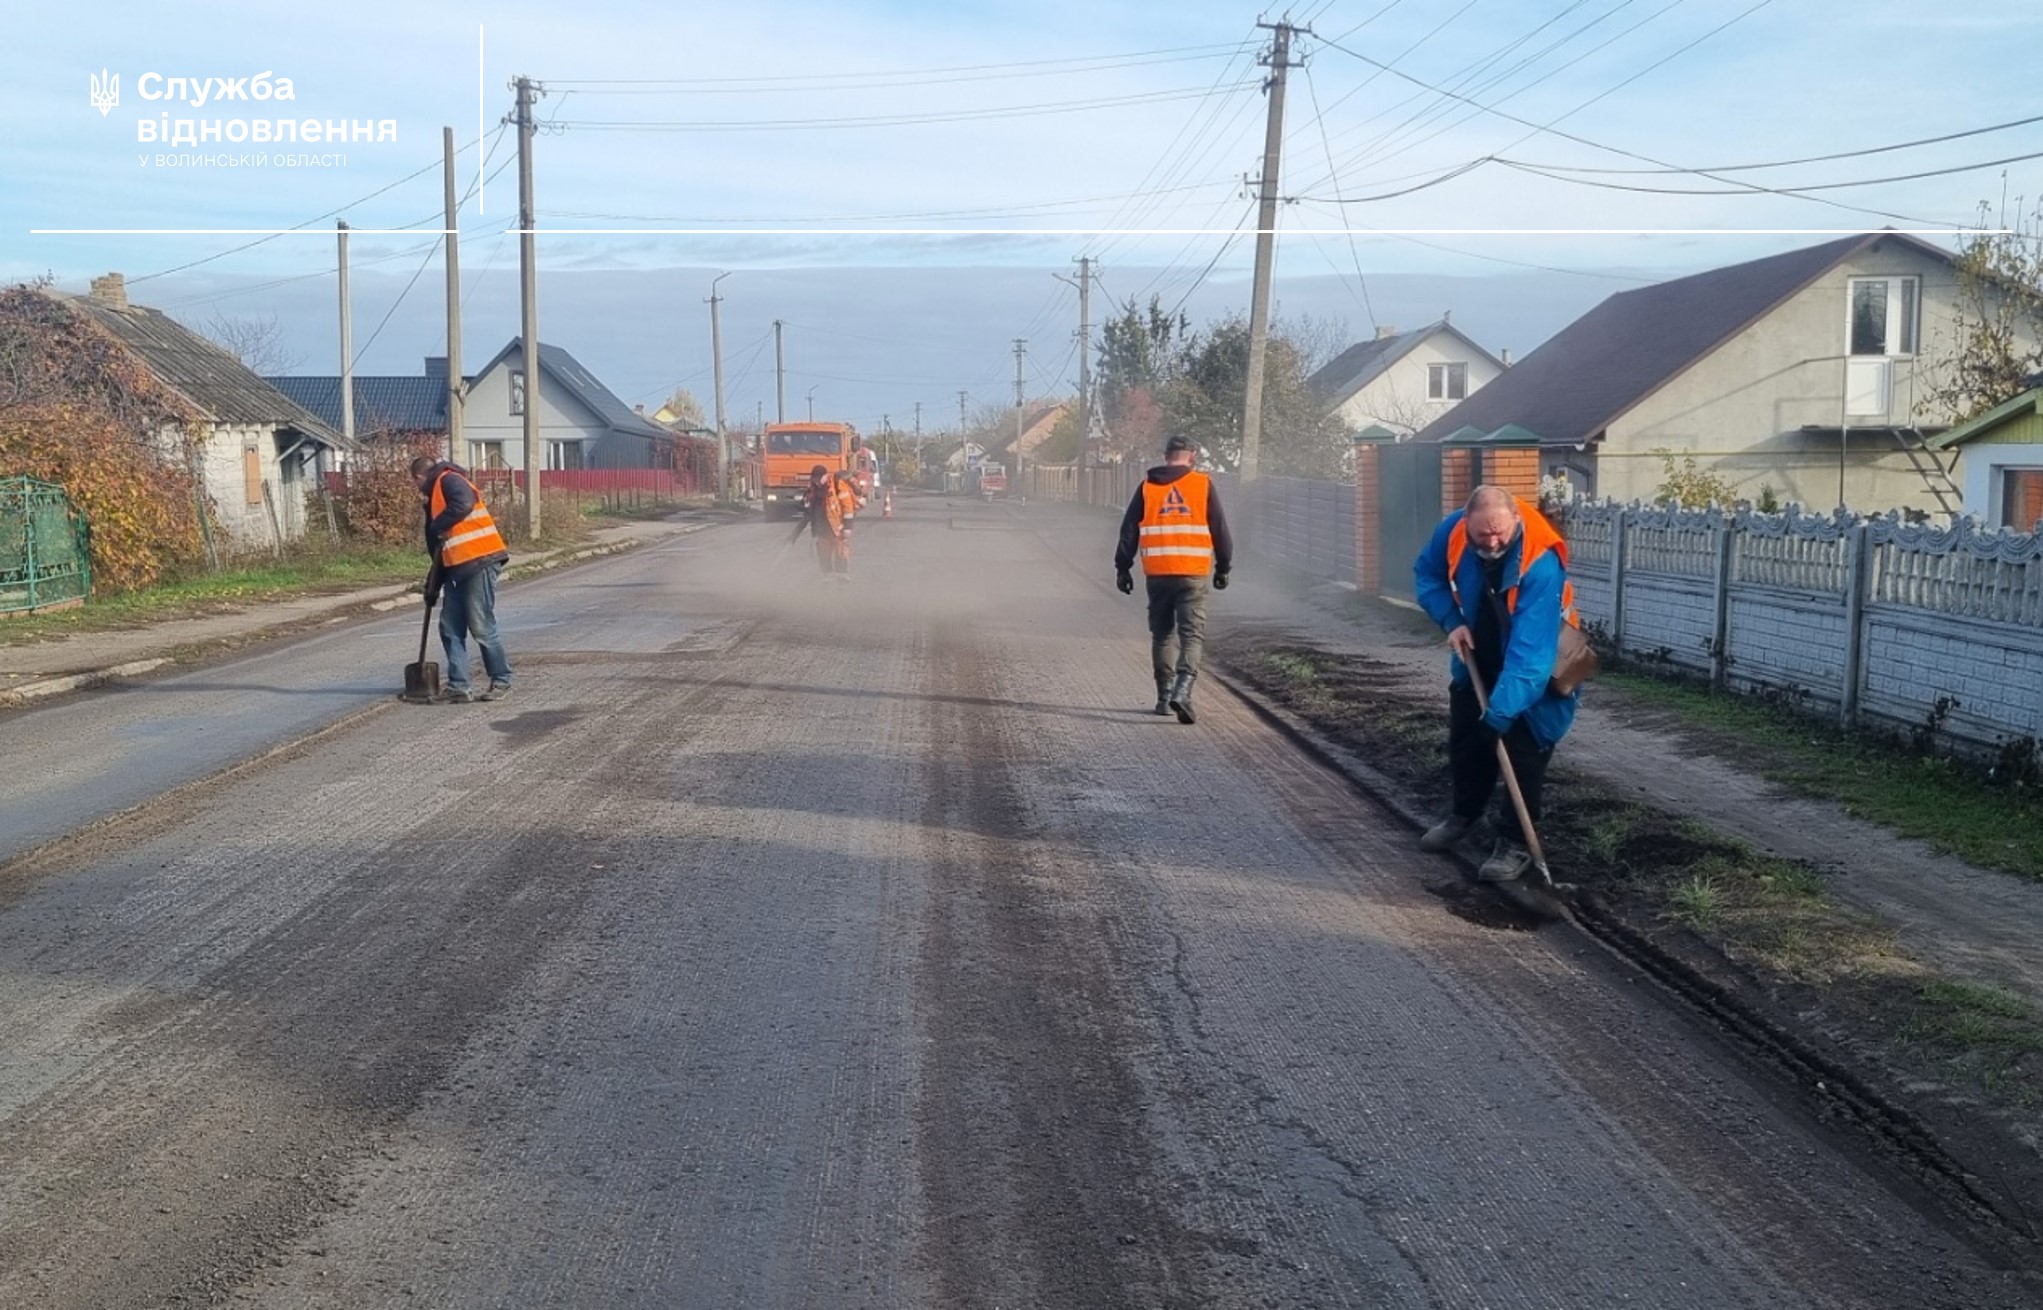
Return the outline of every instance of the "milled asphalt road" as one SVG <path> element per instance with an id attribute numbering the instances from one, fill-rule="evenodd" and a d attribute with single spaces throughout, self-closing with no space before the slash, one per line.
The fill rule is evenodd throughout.
<path id="1" fill-rule="evenodd" d="M 1978 1307 L 2036 1305 L 2038 1287 L 1976 1255 L 1890 1176 L 1575 935 L 1486 931 L 1441 909 L 1407 835 L 1216 689 L 1192 728 L 1151 717 L 1140 609 L 1059 562 L 1024 510 L 929 499 L 861 527 L 854 585 L 824 586 L 778 526 L 736 525 L 516 587 L 502 604 L 521 681 L 509 703 L 417 709 L 383 699 L 411 650 L 404 620 L 342 629 L 232 663 L 0 718 L 0 823 L 14 852 L 267 749 L 269 756 L 0 867 L 0 1306 L 1007 1307 Z"/>

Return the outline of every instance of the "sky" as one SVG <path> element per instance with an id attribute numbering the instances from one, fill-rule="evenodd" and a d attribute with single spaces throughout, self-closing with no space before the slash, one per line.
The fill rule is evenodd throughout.
<path id="1" fill-rule="evenodd" d="M 1243 176 L 1261 167 L 1269 13 L 1215 0 L 686 4 L 352 4 L 343 11 L 249 2 L 176 7 L 120 1 L 15 12 L 0 60 L 12 128 L 0 141 L 0 283 L 41 276 L 80 292 L 95 273 L 123 271 L 133 297 L 201 327 L 216 319 L 276 320 L 295 373 L 339 371 L 334 220 L 349 221 L 357 371 L 411 374 L 444 345 L 440 129 L 455 131 L 466 358 L 485 360 L 516 332 L 518 251 L 511 77 L 540 82 L 533 156 L 541 337 L 571 350 L 625 400 L 655 405 L 677 384 L 709 401 L 708 292 L 720 272 L 729 418 L 774 415 L 772 321 L 787 324 L 786 412 L 896 425 L 955 423 L 959 389 L 973 406 L 1013 401 L 1014 338 L 1027 339 L 1023 387 L 1033 399 L 1074 385 L 1077 258 L 1097 260 L 1093 320 L 1154 297 L 1204 323 L 1248 307 L 1255 208 Z M 1484 345 L 1522 355 L 1608 293 L 1869 227 L 1958 228 L 2033 204 L 2043 182 L 2043 139 L 2037 99 L 2017 57 L 2043 37 L 2042 0 L 1297 0 L 1288 17 L 1301 27 L 1286 88 L 1275 289 L 1279 313 L 1354 338 L 1452 315 Z M 282 118 L 393 125 L 392 138 L 331 145 L 143 142 L 140 132 L 177 119 L 223 126 Z M 220 85 L 256 93 L 289 78 L 293 99 L 218 98 Z M 166 97 L 173 78 L 213 88 L 207 104 Z M 95 108 L 91 82 L 118 76 L 118 104 Z"/>

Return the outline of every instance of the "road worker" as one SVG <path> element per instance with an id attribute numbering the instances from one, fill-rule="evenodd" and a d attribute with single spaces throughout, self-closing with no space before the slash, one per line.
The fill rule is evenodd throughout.
<path id="1" fill-rule="evenodd" d="M 1554 748 L 1573 723 L 1580 691 L 1552 684 L 1562 624 L 1577 625 L 1562 536 L 1537 509 L 1499 486 L 1478 486 L 1464 507 L 1445 518 L 1415 562 L 1416 600 L 1447 634 L 1451 651 L 1449 737 L 1452 804 L 1450 813 L 1421 836 L 1421 849 L 1435 853 L 1450 850 L 1484 814 L 1500 779 L 1495 745 L 1501 737 L 1531 820 L 1540 819 L 1543 782 Z M 1496 844 L 1477 875 L 1485 881 L 1506 882 L 1520 878 L 1532 864 L 1526 837 L 1514 812 L 1500 806 Z M 1483 713 L 1470 680 L 1473 675 L 1487 688 L 1488 712 Z"/>
<path id="2" fill-rule="evenodd" d="M 866 505 L 866 496 L 855 474 L 840 470 L 832 475 L 833 488 L 841 509 L 842 527 L 837 539 L 837 551 L 835 559 L 836 575 L 847 581 L 854 521 L 857 512 Z"/>
<path id="3" fill-rule="evenodd" d="M 847 580 L 848 550 L 844 540 L 847 527 L 845 512 L 845 500 L 826 465 L 818 464 L 811 469 L 803 500 L 801 517 L 790 539 L 790 545 L 805 529 L 811 532 L 819 568 L 825 580 Z"/>
<path id="4" fill-rule="evenodd" d="M 424 502 L 426 545 L 434 564 L 429 591 L 436 588 L 442 603 L 439 627 L 446 658 L 446 680 L 438 699 L 447 704 L 502 700 L 510 694 L 513 673 L 497 627 L 494 609 L 497 580 L 509 558 L 507 546 L 475 485 L 463 469 L 449 462 L 419 457 L 409 467 Z M 473 695 L 469 690 L 470 668 L 466 639 L 473 636 L 489 680 L 486 690 Z"/>
<path id="5" fill-rule="evenodd" d="M 1125 511 L 1114 560 L 1117 587 L 1124 595 L 1134 592 L 1132 568 L 1138 557 L 1145 572 L 1157 716 L 1175 715 L 1185 725 L 1196 722 L 1191 695 L 1202 659 L 1209 576 L 1214 589 L 1226 589 L 1232 562 L 1232 543 L 1218 495 L 1209 476 L 1196 470 L 1197 444 L 1188 436 L 1176 433 L 1165 444 L 1165 464 L 1151 468 Z"/>

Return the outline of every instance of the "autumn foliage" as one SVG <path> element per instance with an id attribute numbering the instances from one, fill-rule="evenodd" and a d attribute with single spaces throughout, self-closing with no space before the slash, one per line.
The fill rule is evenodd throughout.
<path id="1" fill-rule="evenodd" d="M 196 488 L 192 461 L 200 425 L 181 398 L 163 388 L 117 341 L 63 301 L 35 287 L 17 286 L 0 291 L 0 475 L 33 477 L 59 484 L 88 518 L 95 590 L 124 590 L 146 585 L 170 570 L 203 557 L 201 514 L 206 508 Z"/>
<path id="2" fill-rule="evenodd" d="M 423 550 L 422 499 L 409 470 L 414 457 L 438 458 L 443 442 L 436 436 L 430 435 L 408 440 L 394 435 L 367 443 L 351 461 L 341 507 L 350 536 L 391 545 L 417 544 Z"/>

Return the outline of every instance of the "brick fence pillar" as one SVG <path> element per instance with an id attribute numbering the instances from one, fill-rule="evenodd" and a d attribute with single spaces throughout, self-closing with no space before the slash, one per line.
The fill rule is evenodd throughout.
<path id="1" fill-rule="evenodd" d="M 1442 449 L 1441 510 L 1443 516 L 1461 509 L 1478 483 L 1478 452 L 1470 448 L 1449 446 Z"/>
<path id="2" fill-rule="evenodd" d="M 1355 578 L 1358 589 L 1365 595 L 1376 596 L 1382 593 L 1382 542 L 1381 440 L 1358 438 L 1354 446 L 1355 488 L 1354 540 L 1355 544 Z"/>
<path id="3" fill-rule="evenodd" d="M 1537 447 L 1509 447 L 1484 451 L 1482 482 L 1502 488 L 1529 502 L 1537 503 L 1540 486 L 1540 457 Z"/>

